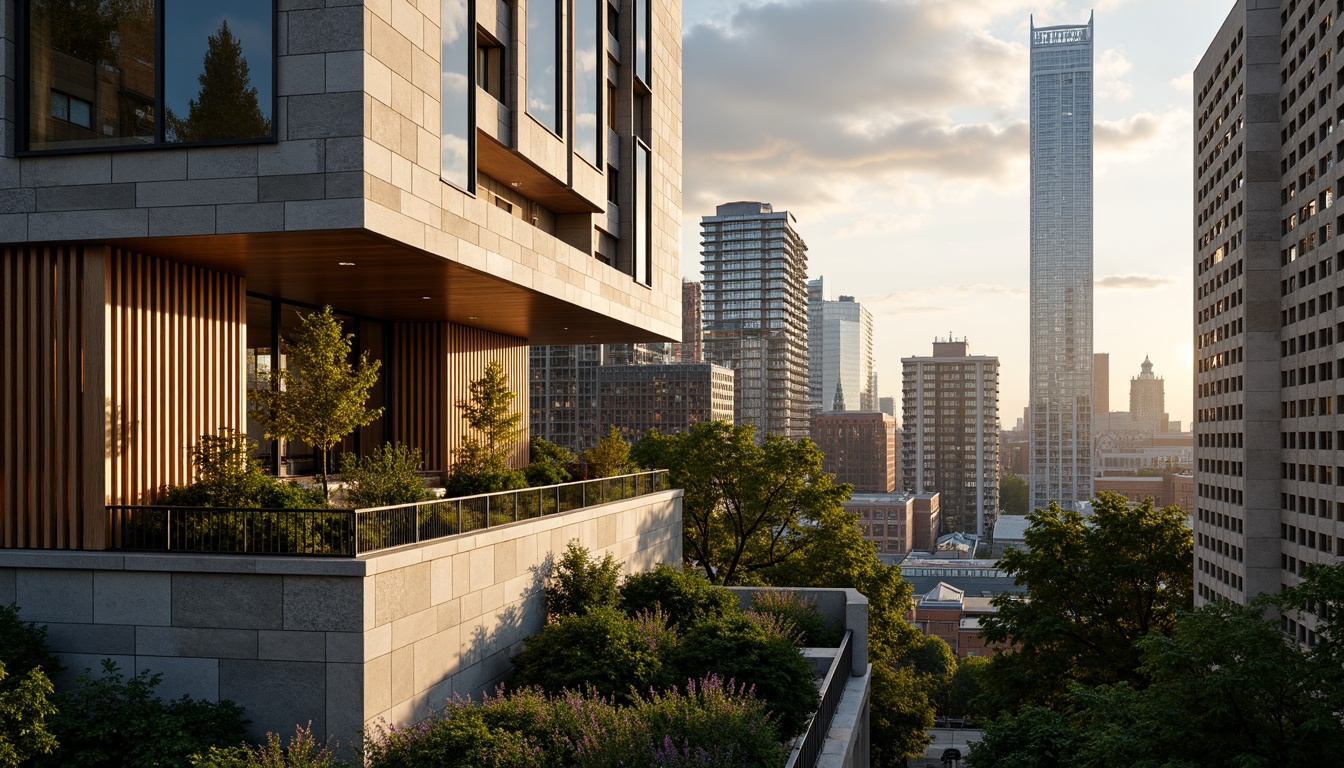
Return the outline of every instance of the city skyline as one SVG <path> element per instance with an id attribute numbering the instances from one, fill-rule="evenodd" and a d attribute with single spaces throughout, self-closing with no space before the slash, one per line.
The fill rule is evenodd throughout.
<path id="1" fill-rule="evenodd" d="M 1027 403 L 1028 369 L 1027 101 L 1029 15 L 1039 27 L 1085 21 L 1093 3 L 1069 2 L 884 3 L 880 2 L 758 4 L 706 0 L 686 4 L 686 155 L 683 245 L 685 275 L 694 280 L 699 216 L 732 199 L 762 199 L 795 213 L 809 243 L 809 279 L 825 274 L 833 292 L 852 294 L 874 313 L 878 380 L 899 381 L 901 357 L 919 353 L 936 336 L 967 336 L 978 349 L 995 349 L 1002 362 L 1002 414 L 1011 428 Z M 1192 420 L 1190 310 L 1191 71 L 1232 5 L 1227 1 L 1097 2 L 1095 350 L 1112 354 L 1110 390 L 1126 394 L 1131 373 L 1147 355 L 1166 378 L 1169 414 L 1184 425 Z M 839 83 L 782 57 L 792 40 L 839 51 L 846 61 L 882 56 L 883 65 L 846 67 L 853 77 Z M 778 120 L 774 108 L 802 101 L 819 105 L 800 121 Z"/>

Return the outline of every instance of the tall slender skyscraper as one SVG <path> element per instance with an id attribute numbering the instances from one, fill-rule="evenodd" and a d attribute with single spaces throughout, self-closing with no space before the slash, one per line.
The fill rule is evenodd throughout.
<path id="1" fill-rule="evenodd" d="M 735 423 L 755 425 L 757 441 L 771 433 L 793 438 L 808 437 L 810 430 L 808 400 L 806 245 L 793 227 L 794 217 L 786 211 L 774 212 L 770 203 L 736 202 L 717 206 L 716 215 L 702 217 L 704 324 L 704 360 L 735 369 Z"/>
<path id="2" fill-rule="evenodd" d="M 1056 501 L 1067 508 L 1091 498 L 1092 492 L 1093 300 L 1093 227 L 1092 182 L 1093 156 L 1093 26 L 1091 18 L 1086 25 L 1031 27 L 1030 72 L 1030 453 L 1031 497 L 1034 508 Z"/>
<path id="3" fill-rule="evenodd" d="M 851 296 L 841 296 L 837 302 L 828 299 L 824 277 L 808 281 L 808 369 L 811 409 L 813 413 L 839 411 L 871 411 L 876 409 L 873 341 L 874 331 L 872 314 Z"/>

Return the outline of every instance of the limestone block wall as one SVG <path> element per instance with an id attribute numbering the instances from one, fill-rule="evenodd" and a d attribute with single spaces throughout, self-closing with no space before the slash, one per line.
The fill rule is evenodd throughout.
<path id="1" fill-rule="evenodd" d="M 524 637 L 538 631 L 545 619 L 539 579 L 543 565 L 575 539 L 600 555 L 609 551 L 632 572 L 681 558 L 681 491 L 673 490 L 356 559 L 328 559 L 0 549 L 0 604 L 18 603 L 22 619 L 47 625 L 50 644 L 68 668 L 58 683 L 113 658 L 128 674 L 147 669 L 164 675 L 160 695 L 233 700 L 245 708 L 255 734 L 292 732 L 294 725 L 311 721 L 314 731 L 354 745 L 365 722 L 381 718 L 398 725 L 412 722 L 454 695 L 478 695 L 504 679 Z"/>

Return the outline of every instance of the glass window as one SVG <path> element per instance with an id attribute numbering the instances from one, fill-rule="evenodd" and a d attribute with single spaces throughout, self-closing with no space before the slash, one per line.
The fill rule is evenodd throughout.
<path id="1" fill-rule="evenodd" d="M 599 118 L 599 88 L 601 75 L 600 66 L 603 47 L 599 42 L 599 24 L 600 10 L 607 0 L 575 0 L 575 51 L 574 55 L 575 81 L 575 148 L 578 155 L 597 167 L 599 161 L 599 134 L 603 127 Z"/>
<path id="2" fill-rule="evenodd" d="M 636 155 L 634 235 L 634 262 L 632 275 L 637 282 L 650 285 L 650 152 L 642 143 L 636 141 Z"/>
<path id="3" fill-rule="evenodd" d="M 229 4 L 201 3 L 194 0 L 163 0 L 164 32 L 163 61 L 165 141 L 173 142 L 217 141 L 269 137 L 272 132 L 272 0 L 230 0 Z"/>
<path id="4" fill-rule="evenodd" d="M 473 171 L 474 133 L 472 105 L 472 74 L 474 34 L 473 4 L 463 0 L 442 0 L 441 67 L 441 178 L 467 191 L 474 191 L 475 175 Z"/>
<path id="5" fill-rule="evenodd" d="M 558 134 L 562 133 L 559 118 L 559 99 L 560 89 L 558 0 L 527 0 L 527 112 L 549 129 Z"/>
<path id="6" fill-rule="evenodd" d="M 635 5 L 635 75 L 647 85 L 650 81 L 650 52 L 649 39 L 651 24 L 649 16 L 649 0 L 636 0 Z"/>
<path id="7" fill-rule="evenodd" d="M 272 138 L 273 134 L 274 0 L 232 0 L 228 3 L 202 3 L 195 0 L 31 0 L 28 7 L 28 82 L 27 150 L 42 150 L 121 147 L 170 142 L 210 142 Z"/>
<path id="8" fill-rule="evenodd" d="M 157 127 L 155 101 L 156 57 L 154 4 L 150 3 L 72 3 L 67 0 L 31 0 L 28 24 L 29 64 L 28 148 L 36 150 L 153 144 Z"/>

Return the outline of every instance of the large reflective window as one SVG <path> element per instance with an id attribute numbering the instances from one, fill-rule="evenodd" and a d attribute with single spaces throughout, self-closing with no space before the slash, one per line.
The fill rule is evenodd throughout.
<path id="1" fill-rule="evenodd" d="M 29 6 L 28 39 L 29 50 L 28 148 L 35 150 L 149 144 L 156 140 L 156 79 L 155 8 L 153 0 L 129 0 L 93 2 L 86 0 L 33 0 Z"/>
<path id="2" fill-rule="evenodd" d="M 471 4 L 466 0 L 442 0 L 441 67 L 441 175 L 443 179 L 467 191 L 474 191 L 474 178 L 472 156 L 474 132 L 471 104 L 474 93 L 472 70 L 474 55 L 474 27 Z"/>
<path id="3" fill-rule="evenodd" d="M 602 59 L 599 41 L 599 20 L 601 7 L 607 0 L 575 0 L 575 45 L 574 58 L 575 80 L 574 104 L 575 114 L 575 132 L 574 141 L 576 152 L 595 166 L 599 165 L 599 134 L 602 128 L 599 118 L 599 90 L 601 74 L 599 64 Z"/>
<path id="4" fill-rule="evenodd" d="M 651 27 L 651 23 L 649 15 L 650 0 L 635 0 L 635 75 L 647 85 L 650 81 L 650 62 L 649 38 Z"/>
<path id="5" fill-rule="evenodd" d="M 634 262 L 632 275 L 637 282 L 650 285 L 650 151 L 640 142 L 636 141 L 635 211 L 634 220 Z"/>
<path id="6" fill-rule="evenodd" d="M 558 0 L 527 0 L 527 112 L 552 131 L 561 135 L 559 102 L 560 86 Z"/>
<path id="7" fill-rule="evenodd" d="M 272 0 L 230 0 L 226 3 L 210 3 L 197 0 L 163 0 L 164 30 L 164 118 L 165 140 L 172 142 L 218 141 L 269 137 L 272 132 L 272 96 L 273 24 Z M 121 0 L 127 4 L 135 4 L 137 0 Z"/>

